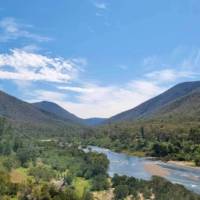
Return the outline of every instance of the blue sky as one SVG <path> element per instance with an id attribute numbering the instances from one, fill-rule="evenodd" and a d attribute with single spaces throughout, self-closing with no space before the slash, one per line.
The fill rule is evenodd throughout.
<path id="1" fill-rule="evenodd" d="M 94 117 L 108 117 L 125 110 L 129 109 L 162 92 L 177 83 L 184 81 L 199 80 L 200 66 L 200 0 L 150 0 L 61 0 L 57 1 L 49 0 L 36 0 L 32 1 L 22 0 L 2 0 L 0 6 L 0 86 L 2 90 L 29 102 L 45 100 L 56 102 L 71 112 L 83 118 Z"/>

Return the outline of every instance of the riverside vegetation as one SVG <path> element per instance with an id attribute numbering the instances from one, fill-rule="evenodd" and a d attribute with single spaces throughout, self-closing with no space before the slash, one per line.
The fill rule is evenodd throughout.
<path id="1" fill-rule="evenodd" d="M 128 197 L 132 199 L 145 199 L 168 200 L 168 199 L 175 200 L 199 200 L 199 196 L 187 190 L 182 186 L 173 184 L 160 177 L 153 177 L 151 181 L 145 181 L 136 179 L 132 177 L 120 176 L 116 175 L 112 178 L 108 177 L 107 173 L 109 162 L 105 155 L 92 152 L 84 152 L 78 144 L 83 138 L 89 135 L 85 134 L 77 136 L 69 134 L 68 141 L 66 137 L 58 136 L 50 139 L 47 137 L 42 139 L 37 137 L 24 134 L 17 134 L 4 119 L 0 119 L 0 199 L 5 200 L 88 200 L 93 199 L 93 191 L 107 191 L 112 187 L 113 199 L 124 199 Z"/>
<path id="2" fill-rule="evenodd" d="M 135 123 L 123 122 L 116 124 L 112 124 L 103 126 L 89 132 L 82 136 L 82 142 L 86 145 L 94 145 L 103 147 L 111 149 L 118 152 L 125 152 L 129 154 L 140 156 L 150 156 L 159 158 L 166 161 L 170 160 L 183 161 L 190 161 L 193 165 L 200 166 L 200 127 L 198 124 L 186 123 L 180 123 L 180 126 L 174 123 L 167 124 L 165 121 L 165 123 L 156 121 L 155 123 L 152 121 L 147 123 L 139 122 Z"/>

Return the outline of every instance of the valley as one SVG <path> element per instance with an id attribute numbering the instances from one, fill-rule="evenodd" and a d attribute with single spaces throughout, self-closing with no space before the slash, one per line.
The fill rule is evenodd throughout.
<path id="1" fill-rule="evenodd" d="M 107 119 L 97 118 L 85 120 L 78 117 L 52 102 L 46 102 L 28 103 L 2 92 L 0 94 L 0 170 L 0 197 L 4 200 L 54 200 L 82 200 L 101 199 L 108 196 L 117 200 L 127 199 L 184 200 L 200 199 L 199 171 L 200 161 L 200 123 L 198 115 L 200 107 L 200 82 L 189 82 L 180 84 L 131 110 Z M 89 146 L 88 151 L 82 150 Z M 184 166 L 188 164 L 193 166 Z"/>

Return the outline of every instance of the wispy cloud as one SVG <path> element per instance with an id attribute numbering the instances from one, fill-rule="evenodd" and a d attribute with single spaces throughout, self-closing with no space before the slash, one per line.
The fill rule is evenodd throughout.
<path id="1" fill-rule="evenodd" d="M 58 98 L 48 99 L 54 101 L 61 105 L 66 109 L 84 118 L 89 117 L 101 116 L 102 117 L 109 117 L 122 111 L 130 109 L 155 96 L 161 93 L 170 87 L 179 82 L 184 80 L 193 80 L 200 76 L 200 71 L 199 67 L 200 61 L 199 51 L 197 50 L 180 61 L 175 63 L 177 64 L 172 67 L 165 67 L 170 66 L 158 57 L 148 57 L 148 59 L 145 59 L 145 65 L 148 66 L 148 62 L 153 68 L 153 65 L 160 66 L 159 69 L 153 71 L 149 70 L 146 74 L 144 74 L 139 78 L 134 79 L 127 82 L 121 85 L 104 85 L 88 83 L 82 83 L 79 87 L 67 86 L 58 86 L 56 92 L 63 94 L 68 94 L 68 92 L 73 92 L 74 96 L 73 101 L 68 99 L 63 96 L 63 98 Z"/>
<path id="2" fill-rule="evenodd" d="M 17 22 L 18 21 L 14 18 L 9 17 L 7 18 L 3 18 L 0 22 L 0 42 L 7 42 L 7 41 L 16 39 L 21 38 L 26 38 L 39 42 L 45 42 L 51 40 L 51 38 L 43 36 L 30 32 L 29 29 L 34 28 L 30 25 L 28 25 Z"/>
<path id="3" fill-rule="evenodd" d="M 28 52 L 20 49 L 14 49 L 8 54 L 0 54 L 0 79 L 18 80 L 39 81 L 45 81 L 52 82 L 65 83 L 75 78 L 78 72 L 78 63 L 82 64 L 83 61 L 79 59 L 69 60 L 71 59 L 65 59 L 61 57 L 53 57 L 45 56 L 40 54 Z"/>
<path id="4" fill-rule="evenodd" d="M 39 45 L 31 44 L 27 44 L 29 45 L 26 45 L 20 49 L 27 52 L 36 52 L 41 50 L 41 47 L 37 46 Z"/>
<path id="5" fill-rule="evenodd" d="M 127 70 L 128 68 L 128 66 L 126 65 L 119 65 L 118 68 L 122 70 Z"/>
<path id="6" fill-rule="evenodd" d="M 185 78 L 193 78 L 200 74 L 192 71 L 182 71 L 171 69 L 164 69 L 162 70 L 154 71 L 146 74 L 145 76 L 148 78 L 155 80 L 157 82 L 162 82 L 177 81 L 178 79 Z"/>
<path id="7" fill-rule="evenodd" d="M 177 80 L 181 77 L 185 77 L 190 78 L 192 74 L 182 73 L 175 77 L 176 71 L 165 70 L 157 71 L 145 74 L 139 79 L 134 79 L 124 84 L 120 85 L 103 85 L 88 83 L 82 83 L 79 87 L 67 86 L 58 86 L 56 91 L 53 92 L 51 90 L 51 95 L 47 95 L 49 91 L 45 91 L 40 90 L 38 95 L 38 90 L 35 100 L 42 100 L 41 97 L 49 101 L 54 101 L 68 110 L 83 118 L 96 117 L 109 117 L 116 114 L 126 110 L 130 109 L 155 96 L 161 93 L 170 87 L 174 84 L 175 79 Z M 72 101 L 71 99 L 66 97 L 71 92 L 75 93 Z M 163 78 L 158 80 L 158 76 L 163 77 Z M 55 92 L 55 96 L 53 93 Z M 34 97 L 31 98 L 34 99 Z M 40 99 L 37 98 L 40 97 Z"/>
<path id="8" fill-rule="evenodd" d="M 0 79 L 8 79 L 15 80 L 15 84 L 21 84 L 19 80 L 23 80 L 22 85 L 31 89 L 25 89 L 26 96 L 25 100 L 37 101 L 46 100 L 55 102 L 62 106 L 67 110 L 83 118 L 96 117 L 109 117 L 122 111 L 130 109 L 155 96 L 161 93 L 173 85 L 181 80 L 190 80 L 198 77 L 200 71 L 199 67 L 200 61 L 199 50 L 191 53 L 192 54 L 178 62 L 174 66 L 166 63 L 158 57 L 150 57 L 144 61 L 145 66 L 156 64 L 157 68 L 156 70 L 149 70 L 138 78 L 134 78 L 123 84 L 115 85 L 111 84 L 105 85 L 98 83 L 93 83 L 89 81 L 84 81 L 79 78 L 78 73 L 85 73 L 78 68 L 87 64 L 87 60 L 80 58 L 70 59 L 66 59 L 58 57 L 47 56 L 22 49 L 15 49 L 7 54 L 0 54 Z M 47 82 L 51 84 L 51 87 L 44 87 L 39 88 L 32 85 L 27 85 L 27 83 L 35 83 L 35 81 Z M 165 67 L 167 66 L 172 66 L 174 67 Z"/>
<path id="9" fill-rule="evenodd" d="M 66 86 L 58 86 L 57 88 L 61 90 L 69 91 L 73 92 L 82 93 L 91 93 L 95 92 L 95 88 L 78 87 Z"/>
<path id="10" fill-rule="evenodd" d="M 81 87 L 59 87 L 60 90 L 56 91 L 54 96 L 54 92 L 50 92 L 50 96 L 48 91 L 42 90 L 36 92 L 35 100 L 42 100 L 41 97 L 46 100 L 55 102 L 62 106 L 66 109 L 84 118 L 98 116 L 104 117 L 108 117 L 118 113 L 125 110 L 129 109 L 154 96 L 165 90 L 158 85 L 149 81 L 141 80 L 135 80 L 121 86 L 102 86 L 94 84 L 88 84 Z M 76 100 L 71 101 L 65 96 L 68 91 L 72 91 L 76 93 Z M 30 99 L 34 99 L 33 95 Z"/>
<path id="11" fill-rule="evenodd" d="M 39 89 L 38 89 L 33 92 L 34 93 L 29 93 L 29 97 L 31 100 L 31 102 L 40 101 L 50 101 L 52 102 L 52 99 L 54 103 L 58 102 L 56 103 L 63 102 L 64 102 L 66 98 L 66 94 L 54 91 L 50 91 Z"/>
<path id="12" fill-rule="evenodd" d="M 96 1 L 93 3 L 95 7 L 102 10 L 106 10 L 107 8 L 107 4 L 103 2 L 98 2 Z"/>
<path id="13" fill-rule="evenodd" d="M 158 57 L 148 57 L 148 59 L 145 59 L 145 65 L 149 66 L 148 65 L 148 61 L 150 63 L 151 67 L 155 64 L 160 67 L 154 71 L 150 70 L 139 78 L 135 78 L 123 84 L 119 85 L 114 85 L 112 84 L 108 85 L 94 84 L 90 82 L 83 82 L 79 81 L 79 84 L 75 79 L 76 84 L 70 84 L 70 86 L 67 84 L 57 85 L 56 87 L 57 89 L 53 91 L 49 91 L 41 90 L 36 92 L 35 99 L 32 95 L 32 99 L 38 100 L 38 96 L 42 101 L 41 97 L 46 100 L 53 101 L 59 104 L 68 110 L 84 118 L 93 117 L 109 117 L 116 114 L 126 110 L 130 109 L 155 96 L 161 93 L 178 82 L 183 81 L 190 80 L 194 80 L 199 77 L 200 71 L 199 67 L 200 61 L 199 51 L 197 50 L 180 61 L 176 63 L 178 66 L 168 67 L 164 67 L 169 65 L 164 62 Z M 71 96 L 71 93 L 73 93 L 73 98 L 67 98 Z M 34 95 L 34 92 L 31 93 Z"/>

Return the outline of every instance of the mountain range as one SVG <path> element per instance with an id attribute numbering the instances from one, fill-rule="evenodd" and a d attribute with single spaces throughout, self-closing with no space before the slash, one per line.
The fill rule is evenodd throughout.
<path id="1" fill-rule="evenodd" d="M 192 82 L 186 82 L 178 84 L 161 94 L 145 102 L 134 108 L 116 115 L 106 120 L 104 123 L 114 123 L 124 121 L 149 120 L 147 119 L 158 119 L 162 118 L 163 119 L 179 117 L 185 118 L 190 117 L 197 117 L 200 111 L 200 81 L 196 81 Z"/>
<path id="2" fill-rule="evenodd" d="M 60 131 L 79 128 L 87 126 L 95 126 L 101 124 L 105 124 L 116 123 L 125 121 L 132 122 L 139 120 L 147 120 L 151 119 L 158 120 L 162 119 L 165 120 L 169 119 L 178 118 L 182 120 L 187 119 L 191 119 L 198 120 L 200 112 L 200 81 L 195 81 L 193 82 L 189 82 L 181 83 L 171 88 L 165 92 L 145 102 L 134 108 L 114 116 L 108 119 L 101 118 L 97 118 L 83 119 L 71 113 L 60 106 L 54 103 L 45 101 L 34 103 L 28 103 L 14 97 L 4 92 L 0 91 L 0 115 L 6 118 L 19 128 L 24 128 L 27 130 L 34 130 L 36 129 L 42 131 L 47 130 L 52 132 L 59 129 Z"/>
<path id="3" fill-rule="evenodd" d="M 66 110 L 60 106 L 58 104 L 46 101 L 40 101 L 42 102 L 38 102 L 31 104 L 33 105 L 37 108 L 41 110 L 41 111 L 45 111 L 53 114 L 59 118 L 60 120 L 67 121 L 78 124 L 82 125 L 86 125 L 91 126 L 97 125 L 101 123 L 105 120 L 107 119 L 103 118 L 91 118 L 85 119 L 78 117 L 75 115 Z"/>
<path id="4" fill-rule="evenodd" d="M 66 128 L 73 128 L 87 126 L 92 126 L 97 124 L 103 120 L 103 118 L 96 118 L 84 119 L 80 118 L 73 114 L 67 111 L 60 106 L 54 103 L 45 101 L 34 103 L 28 103 L 6 93 L 0 90 L 0 116 L 7 118 L 11 123 L 17 127 L 22 128 L 22 127 L 29 130 L 35 129 L 39 129 L 43 131 L 46 130 L 54 131 L 58 129 L 62 130 Z"/>

